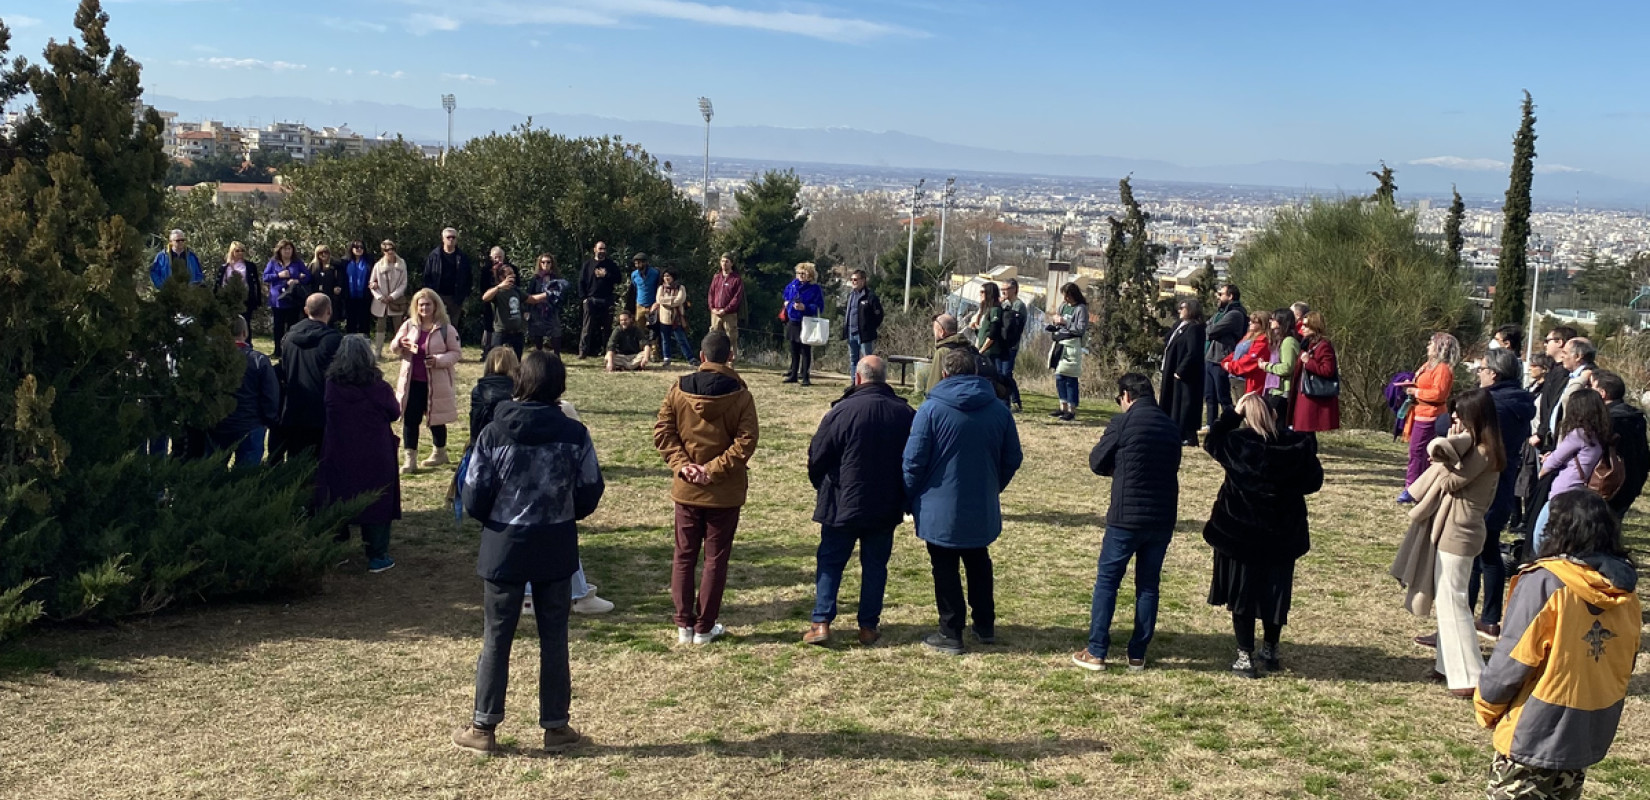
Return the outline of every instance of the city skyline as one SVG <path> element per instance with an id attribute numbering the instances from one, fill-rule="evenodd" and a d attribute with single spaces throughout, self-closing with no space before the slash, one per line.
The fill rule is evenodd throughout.
<path id="1" fill-rule="evenodd" d="M 927 4 L 924 0 L 803 6 L 767 0 L 716 3 L 681 0 L 494 0 L 444 5 L 428 0 L 293 0 L 276 16 L 255 19 L 248 3 L 129 0 L 108 3 L 111 36 L 143 64 L 146 90 L 200 101 L 258 94 L 432 105 L 439 92 L 458 92 L 464 106 L 691 123 L 700 94 L 716 100 L 717 124 L 892 131 L 968 146 L 1032 153 L 1155 159 L 1191 166 L 1287 159 L 1339 163 L 1388 163 L 1505 172 L 1522 89 L 1530 89 L 1537 103 L 1538 169 L 1549 175 L 1577 169 L 1638 181 L 1650 180 L 1650 156 L 1637 146 L 1650 126 L 1650 102 L 1617 90 L 1650 77 L 1631 40 L 1650 9 L 1623 6 L 1604 20 L 1534 3 L 1389 4 L 1376 19 L 1358 10 L 1275 2 L 1260 10 L 1193 1 L 1166 9 L 1044 3 L 1033 8 L 986 2 Z M 13 30 L 13 53 L 37 61 L 47 39 L 72 37 L 72 0 L 0 0 L 0 16 Z"/>

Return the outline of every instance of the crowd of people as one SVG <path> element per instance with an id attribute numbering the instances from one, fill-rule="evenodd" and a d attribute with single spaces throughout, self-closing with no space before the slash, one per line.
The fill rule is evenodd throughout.
<path id="1" fill-rule="evenodd" d="M 1391 569 L 1412 613 L 1436 615 L 1434 676 L 1455 696 L 1475 698 L 1479 721 L 1496 729 L 1492 796 L 1576 796 L 1587 768 L 1609 749 L 1640 635 L 1635 569 L 1620 536 L 1620 518 L 1643 488 L 1650 461 L 1643 414 L 1626 403 L 1622 378 L 1598 368 L 1593 344 L 1563 326 L 1548 333 L 1546 351 L 1521 364 L 1516 326 L 1496 330 L 1470 391 L 1454 387 L 1462 348 L 1450 333 L 1435 334 L 1417 371 L 1394 380 L 1411 457 L 1400 502 L 1410 504 L 1408 528 Z M 1324 315 L 1301 305 L 1251 315 L 1228 284 L 1210 320 L 1195 299 L 1182 300 L 1165 339 L 1159 386 L 1137 372 L 1116 379 L 1116 414 L 1089 455 L 1091 472 L 1110 478 L 1111 499 L 1097 561 L 1087 646 L 1070 656 L 1076 666 L 1097 672 L 1110 666 L 1112 619 L 1124 575 L 1134 562 L 1134 626 L 1124 650 L 1128 670 L 1145 669 L 1156 628 L 1162 568 L 1176 526 L 1183 447 L 1201 445 L 1225 473 L 1202 533 L 1213 552 L 1207 602 L 1230 613 L 1237 655 L 1230 669 L 1246 678 L 1280 670 L 1297 561 L 1311 549 L 1306 498 L 1324 485 L 1316 434 L 1339 427 L 1339 371 Z M 1014 367 L 1027 316 L 1015 283 L 986 284 L 979 309 L 965 320 L 936 315 L 932 368 L 919 375 L 917 408 L 887 385 L 887 364 L 875 351 L 881 304 L 855 271 L 847 304 L 852 383 L 821 420 L 806 455 L 819 529 L 814 609 L 802 642 L 829 643 L 843 574 L 857 544 L 863 576 L 856 620 L 859 644 L 877 644 L 895 528 L 909 515 L 929 557 L 939 626 L 921 645 L 948 656 L 997 641 L 992 546 L 1004 528 L 999 498 L 1022 464 Z M 358 242 L 341 265 L 322 246 L 307 267 L 284 241 L 261 275 L 277 318 L 278 366 L 250 346 L 246 317 L 232 327 L 247 364 L 234 412 L 204 438 L 211 449 L 233 450 L 237 469 L 258 465 L 267 429 L 272 462 L 306 450 L 318 453 L 317 497 L 322 502 L 378 493 L 356 517 L 371 572 L 390 569 L 390 526 L 401 514 L 399 474 L 449 463 L 446 426 L 457 421 L 458 329 L 448 314 L 465 300 L 470 266 L 451 229 L 426 260 L 423 287 L 406 300 L 406 270 L 388 241 L 371 267 Z M 486 305 L 486 374 L 471 393 L 471 439 L 455 482 L 456 500 L 483 525 L 477 575 L 483 579 L 485 626 L 473 717 L 452 742 L 477 753 L 497 752 L 514 632 L 524 612 L 535 615 L 541 642 L 540 717 L 547 751 L 580 741 L 570 722 L 569 614 L 611 610 L 584 579 L 576 523 L 596 510 L 605 488 L 593 441 L 564 396 L 567 371 L 557 352 L 559 305 L 570 287 L 547 254 L 526 279 L 494 247 Z M 580 270 L 580 358 L 605 354 L 607 370 L 645 369 L 652 349 L 694 367 L 669 385 L 654 424 L 654 445 L 670 469 L 676 546 L 669 580 L 678 644 L 707 645 L 726 634 L 719 613 L 759 432 L 755 398 L 733 364 L 743 286 L 728 255 L 707 293 L 712 329 L 692 348 L 681 321 L 688 300 L 676 274 L 634 256 L 631 299 L 609 332 L 619 271 L 600 243 Z M 1081 288 L 1067 283 L 1047 321 L 1061 420 L 1075 418 L 1088 309 Z M 800 328 L 826 306 L 813 264 L 798 264 L 780 313 L 793 356 L 784 382 L 810 383 L 811 351 Z M 389 344 L 401 370 L 391 389 L 363 323 L 340 330 L 333 315 L 371 314 L 382 338 L 397 307 L 406 313 Z M 236 244 L 216 285 L 245 294 L 248 314 L 265 296 Z M 207 280 L 177 231 L 150 276 Z M 1509 559 L 1499 539 L 1509 523 L 1526 541 Z M 433 451 L 417 463 L 419 431 L 429 427 Z M 1499 640 L 1486 664 L 1477 638 Z"/>

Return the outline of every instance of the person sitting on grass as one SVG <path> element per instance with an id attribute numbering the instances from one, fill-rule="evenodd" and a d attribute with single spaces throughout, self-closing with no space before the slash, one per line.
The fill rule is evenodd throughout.
<path id="1" fill-rule="evenodd" d="M 649 361 L 646 334 L 640 327 L 634 324 L 634 316 L 627 312 L 620 312 L 619 322 L 608 341 L 605 368 L 607 372 L 642 370 L 647 368 Z"/>
<path id="2" fill-rule="evenodd" d="M 462 493 L 466 511 L 483 524 L 477 572 L 484 582 L 483 605 L 485 623 L 482 653 L 477 663 L 477 689 L 472 723 L 454 733 L 453 745 L 485 756 L 499 751 L 495 729 L 504 719 L 510 655 L 528 581 L 541 588 L 534 612 L 540 645 L 539 716 L 545 752 L 559 752 L 580 741 L 580 734 L 570 726 L 571 684 L 568 637 L 572 577 L 579 565 L 577 522 L 594 512 L 606 488 L 591 438 L 584 426 L 563 414 L 558 405 L 566 386 L 566 368 L 556 356 L 535 350 L 522 363 L 512 403 L 503 404 L 475 441 Z"/>

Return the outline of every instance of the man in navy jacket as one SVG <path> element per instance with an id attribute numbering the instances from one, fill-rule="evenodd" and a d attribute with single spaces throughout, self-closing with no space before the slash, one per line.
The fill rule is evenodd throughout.
<path id="1" fill-rule="evenodd" d="M 1111 496 L 1091 604 L 1091 625 L 1088 646 L 1071 657 L 1078 666 L 1092 670 L 1105 670 L 1118 588 L 1131 558 L 1135 560 L 1136 603 L 1134 628 L 1127 651 L 1130 670 L 1144 669 L 1146 650 L 1155 632 L 1161 570 L 1174 528 L 1178 501 L 1178 470 L 1180 463 L 1181 427 L 1156 404 L 1149 378 L 1135 372 L 1119 377 L 1117 401 L 1123 412 L 1112 419 L 1089 457 L 1094 474 L 1112 477 Z"/>
<path id="2" fill-rule="evenodd" d="M 902 476 L 902 458 L 916 412 L 886 384 L 886 365 L 879 356 L 862 356 L 855 368 L 852 385 L 823 418 L 810 444 L 808 461 L 809 477 L 818 494 L 813 520 L 821 524 L 821 537 L 816 560 L 816 605 L 803 642 L 820 645 L 827 644 L 837 611 L 837 598 L 843 572 L 858 540 L 862 575 L 858 615 L 858 640 L 866 646 L 880 639 L 879 624 L 895 529 L 902 519 L 905 498 Z"/>

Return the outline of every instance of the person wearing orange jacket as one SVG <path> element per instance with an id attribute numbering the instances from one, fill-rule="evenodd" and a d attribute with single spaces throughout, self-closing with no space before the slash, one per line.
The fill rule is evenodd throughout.
<path id="1" fill-rule="evenodd" d="M 1453 387 L 1454 367 L 1461 357 L 1459 341 L 1450 333 L 1438 332 L 1432 336 L 1427 349 L 1427 362 L 1416 370 L 1416 378 L 1411 382 L 1401 384 L 1414 403 L 1407 425 L 1409 457 L 1404 488 L 1396 500 L 1400 503 L 1415 502 L 1408 489 L 1428 467 L 1427 445 L 1437 434 L 1437 420 L 1443 416 Z"/>

